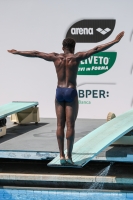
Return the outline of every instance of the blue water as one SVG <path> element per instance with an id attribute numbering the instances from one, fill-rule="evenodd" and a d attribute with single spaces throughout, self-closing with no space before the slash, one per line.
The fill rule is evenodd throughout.
<path id="1" fill-rule="evenodd" d="M 0 189 L 0 200 L 133 200 L 133 192 L 129 193 L 113 192 L 115 193 L 107 192 L 95 192 L 85 191 L 85 192 L 81 190 L 77 191 L 71 190 L 52 190 L 54 191 L 48 190 L 49 191 L 43 190 L 33 190 L 27 189 L 29 190 L 19 189 Z"/>

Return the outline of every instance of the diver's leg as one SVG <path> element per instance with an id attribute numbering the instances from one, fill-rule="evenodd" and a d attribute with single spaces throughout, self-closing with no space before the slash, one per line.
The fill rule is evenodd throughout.
<path id="1" fill-rule="evenodd" d="M 75 134 L 75 121 L 77 117 L 78 111 L 78 96 L 76 96 L 73 102 L 67 102 L 65 108 L 66 106 L 66 120 L 67 130 L 66 134 L 67 144 L 67 158 L 72 159 L 72 152 L 74 140 Z"/>
<path id="2" fill-rule="evenodd" d="M 59 148 L 60 154 L 60 158 L 62 158 L 60 159 L 65 158 L 64 153 L 64 131 L 66 118 L 65 115 L 65 102 L 58 102 L 55 98 L 55 106 L 57 118 L 57 129 L 56 134 Z"/>

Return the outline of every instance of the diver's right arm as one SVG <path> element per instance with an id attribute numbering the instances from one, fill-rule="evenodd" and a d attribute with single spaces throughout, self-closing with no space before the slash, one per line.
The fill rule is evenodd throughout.
<path id="1" fill-rule="evenodd" d="M 23 56 L 28 57 L 36 57 L 41 58 L 47 61 L 55 61 L 56 57 L 57 54 L 55 53 L 47 53 L 36 51 L 19 51 L 12 49 L 13 50 L 8 50 L 8 52 L 14 54 Z"/>
<path id="2" fill-rule="evenodd" d="M 122 31 L 122 32 L 118 34 L 114 40 L 108 43 L 101 45 L 99 45 L 90 50 L 89 50 L 85 52 L 79 52 L 76 54 L 75 54 L 77 58 L 77 60 L 79 60 L 80 61 L 88 58 L 92 55 L 101 51 L 103 51 L 109 48 L 115 44 L 119 42 L 124 35 L 124 31 Z"/>

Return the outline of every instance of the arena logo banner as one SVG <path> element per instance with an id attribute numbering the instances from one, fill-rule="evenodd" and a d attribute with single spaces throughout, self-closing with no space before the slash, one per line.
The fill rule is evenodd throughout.
<path id="1" fill-rule="evenodd" d="M 87 59 L 80 62 L 78 70 L 78 75 L 99 75 L 104 73 L 111 69 L 111 68 L 114 64 L 116 59 L 117 53 L 118 52 L 100 52 L 98 53 L 97 53 L 91 56 Z"/>
<path id="2" fill-rule="evenodd" d="M 75 23 L 70 27 L 66 35 L 66 39 L 68 37 L 72 38 L 78 43 L 94 43 L 102 41 L 109 37 L 113 31 L 115 26 L 116 20 L 112 19 L 103 19 L 91 20 L 85 19 L 87 20 L 82 20 Z"/>

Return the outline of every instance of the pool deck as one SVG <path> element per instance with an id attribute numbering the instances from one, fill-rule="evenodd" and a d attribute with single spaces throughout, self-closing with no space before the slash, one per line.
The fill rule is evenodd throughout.
<path id="1" fill-rule="evenodd" d="M 91 187 L 93 183 L 97 183 L 104 184 L 104 189 L 109 189 L 128 190 L 133 191 L 133 146 L 110 146 L 103 151 L 83 168 L 82 169 L 54 168 L 47 167 L 47 163 L 56 156 L 58 155 L 58 148 L 56 138 L 56 119 L 42 119 L 38 125 L 33 124 L 25 125 L 15 125 L 11 123 L 8 118 L 7 125 L 7 135 L 0 139 L 0 185 L 10 186 L 37 187 L 47 187 L 70 188 L 81 188 L 83 189 Z M 83 119 L 78 119 L 76 123 L 76 132 L 75 141 L 77 141 L 84 136 L 101 125 L 107 121 L 105 120 Z M 110 168 L 107 174 L 103 175 L 99 174 L 105 169 L 109 166 L 110 162 L 107 161 L 117 161 Z"/>

